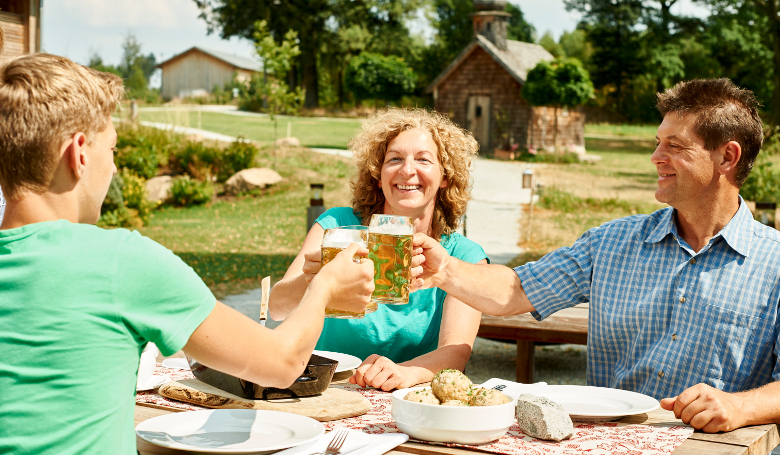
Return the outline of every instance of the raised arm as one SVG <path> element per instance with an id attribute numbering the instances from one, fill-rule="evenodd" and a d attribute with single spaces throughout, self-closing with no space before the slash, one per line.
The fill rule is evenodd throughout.
<path id="1" fill-rule="evenodd" d="M 442 321 L 439 336 L 438 349 L 405 362 L 398 364 L 387 358 L 379 355 L 371 355 L 364 361 L 349 381 L 364 386 L 373 387 L 388 391 L 397 388 L 403 388 L 430 381 L 437 372 L 449 368 L 463 370 L 470 356 L 480 323 L 481 313 L 450 295 L 444 299 Z M 477 264 L 488 264 L 485 259 Z"/>
<path id="2" fill-rule="evenodd" d="M 451 257 L 439 243 L 424 234 L 416 233 L 414 240 L 415 254 L 425 258 L 421 261 L 415 261 L 414 265 L 418 265 L 419 276 L 415 284 L 415 288 L 437 287 L 477 310 L 487 314 L 498 316 L 527 313 L 534 310 L 533 306 L 526 296 L 519 278 L 513 270 L 502 265 L 484 264 L 472 264 Z"/>
<path id="3" fill-rule="evenodd" d="M 211 313 L 192 334 L 183 351 L 205 365 L 249 381 L 272 387 L 286 388 L 302 373 L 315 346 L 323 326 L 325 308 L 330 302 L 342 300 L 347 296 L 362 303 L 349 308 L 353 311 L 361 311 L 369 301 L 374 288 L 373 279 L 373 263 L 365 258 L 361 264 L 353 263 L 352 258 L 359 250 L 358 244 L 353 244 L 338 255 L 318 273 L 306 290 L 297 308 L 291 312 L 283 324 L 273 330 L 267 328 L 219 302 Z"/>
<path id="4" fill-rule="evenodd" d="M 306 237 L 299 253 L 288 269 L 283 278 L 273 286 L 269 301 L 269 316 L 276 321 L 284 320 L 296 308 L 303 297 L 309 283 L 320 269 L 321 253 L 321 245 L 325 229 L 315 222 Z"/>

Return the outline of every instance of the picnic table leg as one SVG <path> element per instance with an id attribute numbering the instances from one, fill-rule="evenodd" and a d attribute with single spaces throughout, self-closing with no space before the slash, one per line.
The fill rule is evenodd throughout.
<path id="1" fill-rule="evenodd" d="M 516 373 L 516 382 L 529 384 L 534 382 L 534 357 L 535 341 L 517 340 Z"/>

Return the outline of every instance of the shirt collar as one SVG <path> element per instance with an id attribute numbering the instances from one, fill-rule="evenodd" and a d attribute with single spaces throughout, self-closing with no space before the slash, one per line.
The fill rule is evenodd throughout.
<path id="1" fill-rule="evenodd" d="M 719 236 L 723 238 L 732 249 L 742 256 L 748 257 L 753 233 L 753 216 L 742 197 L 739 195 L 739 209 L 732 219 L 727 224 L 713 239 L 715 239 Z M 664 239 L 667 235 L 671 234 L 679 238 L 676 227 L 674 214 L 676 213 L 676 209 L 668 208 L 661 215 L 656 226 L 650 233 L 645 240 L 646 243 L 657 243 Z"/>

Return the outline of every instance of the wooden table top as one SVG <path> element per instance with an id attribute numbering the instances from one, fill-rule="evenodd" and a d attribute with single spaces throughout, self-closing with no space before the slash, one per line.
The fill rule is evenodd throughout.
<path id="1" fill-rule="evenodd" d="M 574 307 L 562 310 L 551 315 L 542 321 L 538 321 L 530 314 L 497 317 L 483 314 L 478 335 L 484 337 L 534 341 L 539 342 L 586 344 L 588 329 L 588 319 L 589 309 L 588 304 L 581 304 Z"/>
<path id="2" fill-rule="evenodd" d="M 766 455 L 780 443 L 780 435 L 778 425 L 771 424 L 743 428 L 726 433 L 708 434 L 697 431 L 673 452 L 674 455 Z M 391 455 L 398 455 L 402 453 L 409 453 L 421 455 L 469 455 L 486 454 L 481 451 L 463 448 L 452 448 L 436 445 L 408 442 L 387 453 Z M 636 424 L 682 425 L 682 422 L 674 417 L 673 413 L 659 409 L 650 413 L 622 418 L 621 422 Z M 182 411 L 174 409 L 140 405 L 135 406 L 135 425 L 153 417 Z M 137 437 L 137 446 L 141 455 L 167 454 L 172 455 L 193 454 L 197 452 L 182 451 L 156 446 Z"/>

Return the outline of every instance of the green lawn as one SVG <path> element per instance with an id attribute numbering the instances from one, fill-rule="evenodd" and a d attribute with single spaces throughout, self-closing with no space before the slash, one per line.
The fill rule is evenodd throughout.
<path id="1" fill-rule="evenodd" d="M 154 212 L 149 224 L 138 231 L 170 249 L 191 266 L 219 298 L 259 287 L 260 278 L 270 275 L 274 281 L 280 279 L 298 252 L 306 233 L 306 208 L 309 203 L 309 183 L 325 183 L 325 201 L 328 206 L 341 206 L 349 203 L 349 190 L 348 183 L 352 170 L 346 158 L 315 153 L 304 149 L 290 149 L 277 157 L 277 170 L 286 180 L 268 190 L 239 197 L 222 196 L 209 204 L 187 208 L 164 207 Z M 261 152 L 257 165 L 263 167 L 273 167 L 273 158 L 266 147 Z"/>
<path id="2" fill-rule="evenodd" d="M 655 138 L 658 126 L 659 125 L 639 125 L 617 124 L 597 123 L 599 124 L 585 124 L 585 134 L 624 136 L 639 137 L 651 139 Z"/>
<path id="3" fill-rule="evenodd" d="M 288 122 L 291 127 L 291 136 L 298 138 L 304 147 L 346 149 L 349 141 L 359 130 L 361 123 L 360 119 L 325 119 L 302 117 L 278 116 L 277 121 L 277 138 L 286 137 Z M 266 117 L 246 116 L 241 116 L 216 112 L 203 111 L 200 115 L 200 124 L 202 129 L 234 137 L 242 136 L 246 138 L 266 144 L 272 144 L 274 133 L 274 123 Z M 171 109 L 166 111 L 140 111 L 140 120 L 197 128 L 198 124 L 198 114 L 196 110 Z"/>

